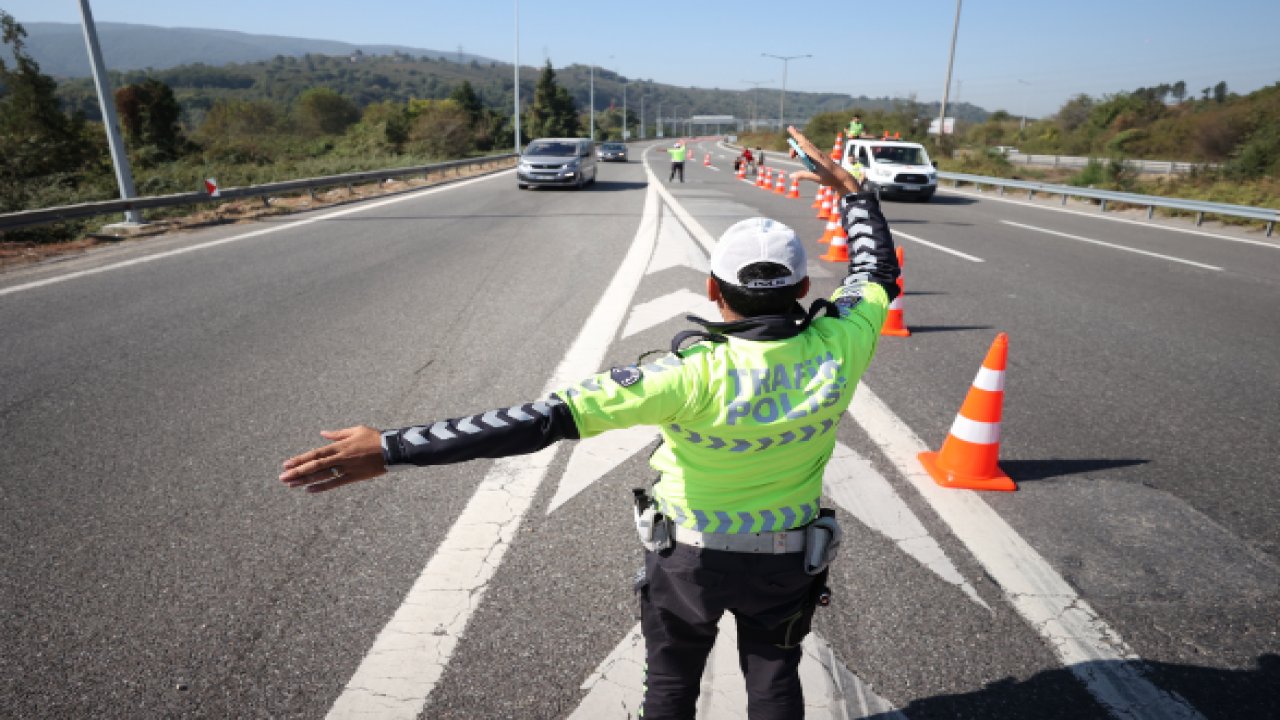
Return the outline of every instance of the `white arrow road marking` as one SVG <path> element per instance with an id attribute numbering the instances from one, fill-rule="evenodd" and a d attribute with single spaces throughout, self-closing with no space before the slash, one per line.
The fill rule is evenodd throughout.
<path id="1" fill-rule="evenodd" d="M 658 431 L 652 426 L 636 426 L 631 428 L 611 431 L 576 443 L 563 475 L 560 479 L 557 492 L 550 502 L 546 511 L 549 515 L 592 483 L 601 478 L 644 447 L 655 441 Z"/>
<path id="2" fill-rule="evenodd" d="M 866 385 L 860 385 L 848 412 L 973 554 L 1000 587 L 1011 604 L 1093 696 L 1116 717 L 1131 720 L 1203 720 L 1197 710 L 1179 696 L 1155 686 L 1144 676 L 1141 659 L 1042 557 L 973 491 L 948 489 L 937 486 L 918 461 L 918 454 L 929 449 Z"/>
<path id="3" fill-rule="evenodd" d="M 897 494 L 888 480 L 875 470 L 871 463 L 845 444 L 838 442 L 824 475 L 824 493 L 839 506 L 851 514 L 870 529 L 890 539 L 904 552 L 945 581 L 958 587 L 976 603 L 991 612 L 990 607 L 964 578 L 908 506 Z"/>
<path id="4" fill-rule="evenodd" d="M 873 716 L 878 720 L 906 720 L 889 702 L 878 696 L 836 658 L 829 645 L 814 632 L 803 641 L 804 655 L 799 668 L 808 720 L 848 720 Z M 645 645 L 638 623 L 580 687 L 588 693 L 567 720 L 597 720 L 603 718 L 635 718 L 642 700 L 645 657 Z M 719 624 L 719 634 L 703 675 L 697 718 L 701 720 L 744 720 L 746 716 L 745 682 L 739 666 L 735 621 L 727 612 Z"/>
<path id="5" fill-rule="evenodd" d="M 708 260 L 689 233 L 679 222 L 671 211 L 664 206 L 655 251 L 645 274 L 652 274 L 675 266 L 685 266 L 703 273 L 710 273 Z"/>
<path id="6" fill-rule="evenodd" d="M 720 318 L 717 306 L 705 297 L 685 288 L 677 291 L 634 306 L 620 337 L 625 338 L 656 326 L 670 319 L 688 314 L 695 314 L 707 319 L 716 319 Z"/>
<path id="7" fill-rule="evenodd" d="M 417 719 L 450 659 L 474 611 L 478 607 L 535 496 L 558 447 L 554 445 L 536 454 L 497 459 L 409 592 L 403 604 L 386 625 L 328 714 L 328 718 L 359 718 L 364 717 Z M 658 215 L 657 196 L 650 185 L 637 233 L 622 263 L 543 392 L 547 395 L 597 371 L 638 287 L 656 235 Z"/>

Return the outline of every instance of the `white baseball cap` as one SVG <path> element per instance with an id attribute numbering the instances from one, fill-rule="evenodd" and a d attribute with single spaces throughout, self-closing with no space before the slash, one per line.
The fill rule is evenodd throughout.
<path id="1" fill-rule="evenodd" d="M 768 218 L 756 217 L 738 222 L 725 231 L 712 251 L 710 263 L 712 273 L 723 282 L 740 287 L 765 288 L 792 286 L 802 281 L 807 275 L 807 264 L 804 246 L 790 227 Z M 786 268 L 790 274 L 779 278 L 742 281 L 739 275 L 743 269 L 756 263 L 775 263 Z"/>

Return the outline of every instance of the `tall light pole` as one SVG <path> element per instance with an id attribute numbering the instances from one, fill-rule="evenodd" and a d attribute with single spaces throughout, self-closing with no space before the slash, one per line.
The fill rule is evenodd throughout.
<path id="1" fill-rule="evenodd" d="M 595 139 L 594 106 L 594 72 L 595 64 L 590 65 L 590 107 L 589 111 L 590 123 L 590 132 L 589 136 L 593 143 Z"/>
<path id="2" fill-rule="evenodd" d="M 641 100 L 640 123 L 640 139 L 642 140 L 646 139 L 645 116 L 645 104 L 646 96 L 642 93 L 640 100 Z"/>
<path id="3" fill-rule="evenodd" d="M 94 81 L 100 104 L 115 172 L 122 199 L 128 200 L 135 199 L 137 195 L 126 150 L 120 132 L 114 102 L 114 97 L 106 71 L 91 11 L 88 0 L 80 0 L 83 30 L 89 54 Z M 137 209 L 125 211 L 125 222 L 131 224 L 142 224 L 142 216 Z"/>
<path id="4" fill-rule="evenodd" d="M 623 96 L 624 104 L 622 120 L 623 129 L 622 130 L 622 138 L 625 143 L 629 138 L 629 133 L 627 107 L 627 88 L 628 84 L 625 80 L 623 83 Z"/>
<path id="5" fill-rule="evenodd" d="M 1026 92 L 1022 91 L 1022 114 L 1020 126 L 1020 134 L 1025 131 L 1027 117 L 1026 104 Z M 1032 84 L 1022 79 L 1017 79 L 1017 82 L 1022 85 L 1029 86 Z"/>
<path id="6" fill-rule="evenodd" d="M 778 59 L 784 61 L 784 69 L 780 99 L 779 124 L 779 131 L 785 127 L 785 116 L 784 112 L 787 75 L 789 61 L 797 59 L 814 57 L 810 54 L 791 56 L 780 56 L 762 52 L 762 56 Z"/>
<path id="7" fill-rule="evenodd" d="M 664 138 L 664 132 L 662 110 L 662 100 L 658 100 L 658 104 L 656 120 L 656 137 L 660 138 Z"/>
<path id="8" fill-rule="evenodd" d="M 953 28 L 948 65 L 943 97 L 940 109 L 939 126 L 939 143 L 942 144 L 945 136 L 945 126 L 946 112 L 949 96 L 958 28 L 960 17 L 962 0 L 957 0 L 957 4 Z"/>
<path id="9" fill-rule="evenodd" d="M 514 20 L 515 28 L 515 50 L 514 73 L 514 128 L 515 132 L 514 145 L 515 154 L 520 154 L 521 147 L 520 138 L 521 134 L 520 117 L 520 87 L 519 64 L 519 1 L 515 0 L 515 16 Z"/>
<path id="10" fill-rule="evenodd" d="M 760 81 L 744 80 L 742 82 L 753 86 L 751 104 L 752 130 L 756 130 L 758 111 L 757 92 L 760 85 L 771 82 L 771 80 Z"/>

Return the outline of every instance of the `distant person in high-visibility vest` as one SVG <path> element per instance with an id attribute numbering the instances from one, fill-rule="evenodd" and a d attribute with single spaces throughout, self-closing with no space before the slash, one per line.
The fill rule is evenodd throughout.
<path id="1" fill-rule="evenodd" d="M 857 138 L 862 136 L 864 131 L 865 127 L 861 119 L 860 114 L 854 114 L 847 127 L 847 135 L 851 138 Z"/>
<path id="2" fill-rule="evenodd" d="M 681 183 L 685 182 L 684 175 L 684 163 L 686 159 L 688 150 L 686 146 L 678 140 L 673 147 L 666 149 L 671 157 L 671 170 L 669 182 L 673 181 L 678 173 Z"/>

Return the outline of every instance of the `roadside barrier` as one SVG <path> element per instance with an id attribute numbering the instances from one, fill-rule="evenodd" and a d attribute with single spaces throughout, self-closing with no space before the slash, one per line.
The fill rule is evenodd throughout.
<path id="1" fill-rule="evenodd" d="M 918 457 L 935 482 L 942 487 L 981 490 L 1014 491 L 1018 486 L 997 466 L 1008 346 L 1007 334 L 1001 333 L 996 336 L 940 451 L 920 453 Z"/>

